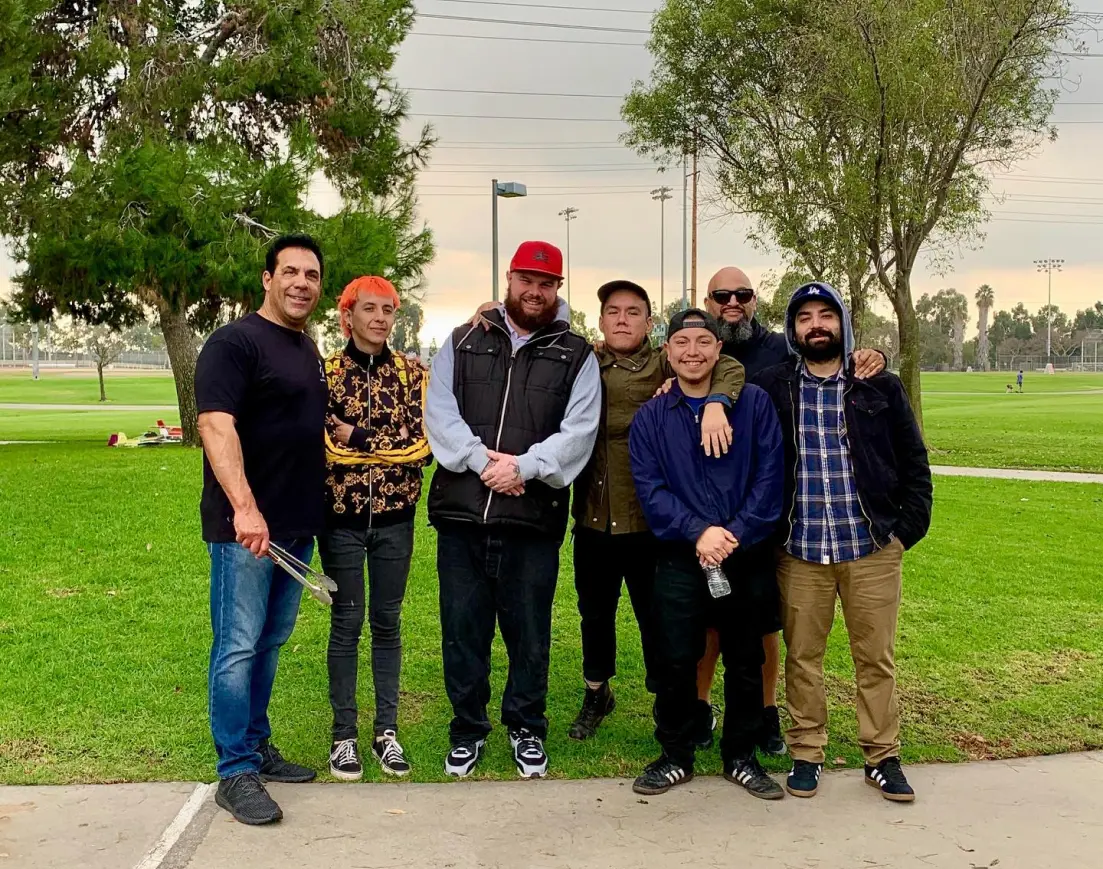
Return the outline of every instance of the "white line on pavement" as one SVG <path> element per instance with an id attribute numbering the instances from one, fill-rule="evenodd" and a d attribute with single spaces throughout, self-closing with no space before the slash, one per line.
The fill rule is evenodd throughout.
<path id="1" fill-rule="evenodd" d="M 217 785 L 213 783 L 197 785 L 177 814 L 153 846 L 136 865 L 133 869 L 157 869 L 189 825 Z"/>

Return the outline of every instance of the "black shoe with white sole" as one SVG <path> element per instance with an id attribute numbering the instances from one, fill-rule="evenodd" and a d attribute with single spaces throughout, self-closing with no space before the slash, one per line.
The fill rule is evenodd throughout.
<path id="1" fill-rule="evenodd" d="M 868 784 L 879 789 L 885 799 L 897 802 L 911 802 L 915 800 L 915 794 L 908 782 L 902 770 L 899 758 L 890 756 L 875 767 L 865 765 L 865 779 Z"/>
<path id="2" fill-rule="evenodd" d="M 460 743 L 453 745 L 445 760 L 445 772 L 449 775 L 461 778 L 468 776 L 473 770 L 481 756 L 485 745 L 485 740 L 481 739 L 472 742 Z"/>
<path id="3" fill-rule="evenodd" d="M 649 795 L 656 795 L 664 793 L 673 787 L 691 781 L 694 776 L 693 770 L 685 768 L 668 757 L 665 754 L 646 766 L 642 774 L 635 779 L 633 786 L 633 791 L 640 794 Z"/>
<path id="4" fill-rule="evenodd" d="M 719 717 L 722 713 L 721 707 L 717 704 L 705 704 L 708 708 L 705 715 L 702 719 L 702 725 L 695 743 L 696 749 L 706 751 L 712 748 L 714 744 L 714 736 L 719 724 Z"/>
<path id="5" fill-rule="evenodd" d="M 584 740 L 594 736 L 598 728 L 606 717 L 615 709 L 616 701 L 607 680 L 597 689 L 586 687 L 583 703 L 578 715 L 570 727 L 568 733 L 570 738 L 578 740 Z"/>
<path id="6" fill-rule="evenodd" d="M 771 777 L 766 772 L 753 753 L 748 756 L 724 761 L 724 777 L 728 780 L 743 787 L 754 797 L 766 800 L 774 800 L 783 798 L 785 790 Z"/>
<path id="7" fill-rule="evenodd" d="M 363 768 L 356 737 L 342 740 L 337 740 L 332 743 L 330 755 L 330 772 L 335 778 L 346 781 L 356 781 L 361 779 L 363 774 Z"/>
<path id="8" fill-rule="evenodd" d="M 265 739 L 258 747 L 262 762 L 259 773 L 261 780 L 282 783 L 303 783 L 313 781 L 316 777 L 316 773 L 313 769 L 287 761 L 282 756 L 278 748 Z"/>
<path id="9" fill-rule="evenodd" d="M 379 762 L 383 772 L 389 775 L 400 777 L 408 775 L 411 769 L 411 765 L 406 758 L 402 747 L 397 740 L 395 730 L 386 730 L 381 734 L 376 736 L 373 742 L 372 749 L 374 755 Z"/>
<path id="10" fill-rule="evenodd" d="M 513 749 L 514 761 L 521 778 L 541 778 L 547 773 L 548 758 L 544 749 L 542 740 L 526 729 L 510 731 L 510 741 Z"/>
<path id="11" fill-rule="evenodd" d="M 786 790 L 793 796 L 804 798 L 814 797 L 818 790 L 818 784 L 823 768 L 823 764 L 800 760 L 795 760 L 786 780 Z"/>
<path id="12" fill-rule="evenodd" d="M 216 804 L 229 812 L 238 822 L 249 825 L 262 825 L 281 820 L 284 814 L 278 805 L 268 794 L 258 775 L 254 773 L 244 773 L 220 781 L 215 796 Z"/>

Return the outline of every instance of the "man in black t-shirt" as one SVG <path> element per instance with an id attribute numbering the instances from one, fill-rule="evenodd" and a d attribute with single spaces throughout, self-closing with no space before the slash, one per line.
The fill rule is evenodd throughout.
<path id="1" fill-rule="evenodd" d="M 209 713 L 220 781 L 215 801 L 242 823 L 263 824 L 282 819 L 282 811 L 267 793 L 261 781 L 302 782 L 314 779 L 315 771 L 285 761 L 271 742 L 267 710 L 277 667 L 279 650 L 293 631 L 303 587 L 265 556 L 272 540 L 306 563 L 312 558 L 315 537 L 324 526 L 325 419 L 328 391 L 320 352 L 303 330 L 320 297 L 323 259 L 317 244 L 306 235 L 276 238 L 268 250 L 264 275 L 265 300 L 260 310 L 217 330 L 205 344 L 197 362 L 195 381 L 200 433 L 204 448 L 204 483 L 200 509 L 203 533 L 211 558 L 211 614 L 213 637 L 209 674 Z"/>

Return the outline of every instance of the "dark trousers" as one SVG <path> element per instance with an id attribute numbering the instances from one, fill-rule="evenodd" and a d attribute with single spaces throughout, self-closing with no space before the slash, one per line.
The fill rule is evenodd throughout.
<path id="1" fill-rule="evenodd" d="M 584 679 L 597 684 L 615 676 L 617 647 L 616 620 L 622 585 L 626 586 L 640 632 L 648 690 L 654 692 L 657 688 L 658 661 L 655 648 L 652 612 L 657 542 L 650 532 L 615 535 L 576 525 L 574 536 L 574 570 L 581 626 Z"/>
<path id="2" fill-rule="evenodd" d="M 731 595 L 713 600 L 692 544 L 663 544 L 659 552 L 656 575 L 654 609 L 658 642 L 662 652 L 658 689 L 654 706 L 655 734 L 666 755 L 688 769 L 693 769 L 696 736 L 706 729 L 710 710 L 697 694 L 697 665 L 704 652 L 706 627 L 717 628 L 724 665 L 724 717 L 720 753 L 725 760 L 744 757 L 753 752 L 761 724 L 763 706 L 762 667 L 764 660 L 760 614 L 761 585 L 773 581 L 772 562 L 769 551 L 738 552 L 725 561 L 723 568 L 733 589 Z"/>
<path id="3" fill-rule="evenodd" d="M 483 738 L 492 730 L 486 710 L 490 699 L 490 660 L 496 620 L 509 656 L 509 668 L 501 706 L 501 722 L 511 730 L 525 728 L 543 739 L 547 734 L 546 704 L 553 600 L 558 573 L 560 540 L 510 529 L 441 522 L 438 528 L 438 565 L 445 687 L 455 713 L 449 729 L 453 745 Z"/>
<path id="4" fill-rule="evenodd" d="M 401 642 L 401 611 L 412 557 L 414 528 L 411 521 L 372 529 L 335 528 L 329 530 L 318 539 L 323 570 L 336 582 L 338 589 L 333 595 L 330 635 L 327 656 L 330 700 L 333 711 L 333 737 L 335 741 L 358 736 L 356 699 L 359 643 L 365 618 L 365 558 L 368 571 L 367 611 L 371 638 L 371 655 L 375 702 L 374 734 L 396 729 L 402 649 Z"/>

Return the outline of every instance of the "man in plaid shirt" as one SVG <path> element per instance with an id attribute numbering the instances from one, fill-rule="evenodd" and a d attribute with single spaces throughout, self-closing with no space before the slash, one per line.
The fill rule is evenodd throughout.
<path id="1" fill-rule="evenodd" d="M 841 599 L 857 676 L 859 740 L 866 762 L 866 780 L 890 800 L 911 801 L 915 796 L 901 768 L 894 662 L 895 633 L 901 596 L 903 552 L 925 536 L 931 517 L 931 478 L 926 449 L 900 380 L 887 371 L 860 381 L 853 376 L 853 337 L 848 313 L 840 295 L 827 283 L 812 283 L 798 288 L 788 304 L 785 335 L 801 360 L 764 370 L 752 381 L 770 393 L 786 436 L 786 495 L 778 576 L 786 647 L 786 696 L 793 725 L 786 735 L 794 762 L 785 787 L 794 796 L 812 797 L 816 792 L 825 757 L 827 712 L 823 661 L 837 598 Z"/>

